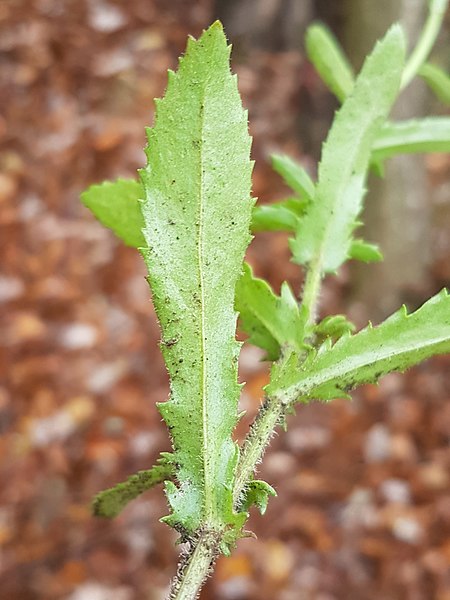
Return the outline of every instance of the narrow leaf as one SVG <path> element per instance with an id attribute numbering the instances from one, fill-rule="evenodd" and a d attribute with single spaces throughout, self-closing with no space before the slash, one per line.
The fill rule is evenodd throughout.
<path id="1" fill-rule="evenodd" d="M 431 89 L 439 100 L 445 104 L 450 105 L 450 77 L 444 70 L 437 66 L 426 62 L 419 70 L 418 73 Z"/>
<path id="2" fill-rule="evenodd" d="M 258 205 L 254 207 L 252 215 L 252 222 L 251 227 L 253 232 L 264 231 L 295 231 L 297 227 L 298 217 L 304 212 L 307 201 L 294 197 L 281 201 L 266 205 Z"/>
<path id="3" fill-rule="evenodd" d="M 450 151 L 450 117 L 428 117 L 428 118 L 417 120 L 409 120 L 393 123 L 386 123 L 382 128 L 372 146 L 372 160 L 378 163 L 390 157 L 398 154 L 413 153 L 438 152 L 446 152 Z"/>
<path id="4" fill-rule="evenodd" d="M 251 140 L 248 134 L 246 113 L 242 108 L 235 77 L 229 73 L 229 49 L 220 23 L 216 22 L 197 41 L 191 38 L 176 74 L 170 72 L 165 99 L 158 101 L 154 128 L 148 131 L 147 166 L 141 173 L 145 194 L 142 210 L 145 223 L 144 234 L 149 249 L 142 252 L 148 266 L 154 305 L 162 328 L 162 350 L 171 381 L 171 399 L 158 406 L 169 428 L 173 442 L 177 484 L 167 482 L 165 490 L 173 513 L 164 520 L 185 535 L 195 533 L 199 527 L 217 531 L 241 526 L 245 515 L 235 515 L 232 505 L 232 488 L 238 449 L 232 438 L 232 432 L 237 421 L 237 406 L 240 390 L 237 380 L 237 359 L 240 345 L 235 341 L 236 315 L 234 308 L 235 283 L 240 275 L 245 250 L 250 240 L 249 229 L 253 202 L 250 198 L 252 164 L 249 158 Z"/>
<path id="5" fill-rule="evenodd" d="M 374 262 L 378 262 L 383 260 L 383 256 L 379 248 L 376 244 L 372 244 L 360 239 L 354 239 L 351 244 L 349 252 L 349 257 L 353 259 L 368 263 Z"/>
<path id="6" fill-rule="evenodd" d="M 140 471 L 129 477 L 127 480 L 97 494 L 93 500 L 92 509 L 95 516 L 107 518 L 112 518 L 117 516 L 125 507 L 128 503 L 146 491 L 158 484 L 170 479 L 174 474 L 174 468 L 164 457 L 160 462 L 149 470 Z"/>
<path id="7" fill-rule="evenodd" d="M 397 94 L 404 61 L 404 36 L 399 26 L 393 26 L 366 61 L 352 91 L 337 114 L 323 149 L 315 198 L 309 205 L 306 215 L 300 220 L 295 239 L 290 241 L 295 263 L 306 264 L 315 261 L 319 263 L 322 272 L 333 272 L 347 259 L 357 216 L 361 209 L 371 148 L 380 128 L 388 114 Z"/>
<path id="8" fill-rule="evenodd" d="M 254 277 L 251 268 L 248 264 L 244 264 L 244 272 L 237 284 L 235 306 L 240 315 L 240 323 L 242 328 L 249 336 L 248 342 L 266 350 L 268 360 L 275 360 L 279 357 L 281 349 L 284 345 L 301 350 L 304 336 L 305 319 L 287 283 L 282 284 L 281 296 L 276 296 L 266 281 Z"/>
<path id="9" fill-rule="evenodd" d="M 81 194 L 81 199 L 84 205 L 89 208 L 101 223 L 112 230 L 126 245 L 137 248 L 147 246 L 141 230 L 144 224 L 138 201 L 145 196 L 140 181 L 120 179 L 113 182 L 104 182 L 98 185 L 93 185 Z"/>
<path id="10" fill-rule="evenodd" d="M 394 371 L 402 371 L 434 355 L 450 352 L 450 297 L 445 289 L 412 314 L 408 314 L 404 306 L 377 327 L 369 326 L 353 336 L 347 335 L 340 338 L 333 346 L 328 342 L 315 353 L 311 353 L 303 365 L 298 366 L 294 357 L 275 374 L 275 379 L 269 386 L 268 393 L 278 396 L 286 401 L 316 399 L 329 400 L 336 397 L 347 396 L 348 391 L 360 384 L 377 382 L 381 376 Z"/>
<path id="11" fill-rule="evenodd" d="M 284 180 L 287 185 L 297 194 L 301 197 L 311 200 L 314 196 L 315 190 L 315 185 L 308 173 L 303 167 L 286 155 L 273 154 L 272 157 L 272 165 L 274 169 Z"/>
<path id="12" fill-rule="evenodd" d="M 305 42 L 308 57 L 316 69 L 323 81 L 341 102 L 351 93 L 354 85 L 354 72 L 340 44 L 329 28 L 320 23 L 314 23 L 307 29 Z"/>

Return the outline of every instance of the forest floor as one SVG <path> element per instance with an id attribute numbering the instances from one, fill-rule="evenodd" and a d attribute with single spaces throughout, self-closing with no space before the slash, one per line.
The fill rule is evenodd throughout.
<path id="1" fill-rule="evenodd" d="M 167 378 L 158 347 L 159 333 L 149 295 L 143 262 L 134 250 L 121 246 L 79 203 L 79 193 L 90 183 L 120 176 L 133 176 L 144 161 L 144 125 L 152 123 L 153 98 L 163 95 L 168 67 L 174 68 L 189 33 L 197 35 L 211 19 L 209 2 L 131 0 L 113 3 L 83 0 L 3 0 L 0 6 L 0 324 L 1 336 L 0 359 L 0 598 L 10 600 L 162 600 L 176 565 L 175 535 L 157 520 L 167 512 L 161 488 L 136 500 L 113 523 L 93 519 L 89 508 L 93 494 L 152 464 L 161 449 L 169 449 L 169 439 L 154 404 L 167 398 Z M 287 431 L 274 438 L 259 474 L 278 490 L 264 517 L 254 514 L 249 525 L 259 538 L 242 540 L 232 557 L 220 559 L 202 599 L 228 600 L 450 600 L 450 360 L 449 356 L 434 359 L 404 375 L 388 375 L 379 386 L 365 386 L 352 400 L 300 406 Z M 288 192 L 268 164 L 271 151 L 286 151 L 314 170 L 314 160 L 302 152 L 297 132 L 305 89 L 326 105 L 311 70 L 298 53 L 270 54 L 256 51 L 235 67 L 254 138 L 254 194 L 264 203 Z M 276 289 L 287 278 L 298 292 L 302 275 L 290 261 L 285 234 L 257 235 L 248 255 L 258 275 L 267 277 Z M 267 367 L 256 348 L 243 346 L 240 378 L 246 382 L 241 407 L 248 411 L 237 432 L 241 438 L 260 403 L 262 386 L 267 382 Z M 338 278 L 327 282 L 323 296 L 323 313 L 343 312 L 350 287 L 350 274 L 345 268 Z M 428 159 L 432 184 L 448 187 L 449 158 L 436 156 Z M 437 286 L 450 279 L 449 253 L 436 257 L 432 272 Z"/>

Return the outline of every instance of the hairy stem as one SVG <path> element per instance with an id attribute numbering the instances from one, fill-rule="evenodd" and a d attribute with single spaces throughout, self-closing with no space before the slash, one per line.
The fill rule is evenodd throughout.
<path id="1" fill-rule="evenodd" d="M 233 498 L 235 508 L 239 508 L 242 493 L 252 477 L 257 464 L 262 458 L 276 427 L 284 416 L 288 405 L 277 398 L 267 397 L 261 407 L 251 427 L 248 435 L 243 445 L 239 462 L 237 467 Z M 315 260 L 311 261 L 307 271 L 304 285 L 302 301 L 308 312 L 308 324 L 313 324 L 316 320 L 317 307 L 322 279 L 322 263 L 320 255 Z"/>
<path id="2" fill-rule="evenodd" d="M 236 510 L 239 510 L 243 492 L 252 478 L 257 465 L 262 458 L 276 427 L 284 417 L 288 405 L 279 399 L 267 397 L 260 409 L 251 427 L 248 435 L 243 445 L 239 462 L 237 466 L 233 495 L 233 504 Z M 213 540 L 205 535 L 200 537 L 188 559 L 179 568 L 179 572 L 172 585 L 169 600 L 193 600 L 197 597 L 214 561 L 218 554 L 219 539 Z M 322 278 L 322 271 L 321 256 L 312 261 L 307 271 L 303 293 L 303 303 L 308 309 L 309 323 L 313 324 L 316 319 L 317 306 Z"/>
<path id="3" fill-rule="evenodd" d="M 180 563 L 179 570 L 171 586 L 168 600 L 195 600 L 198 596 L 202 587 L 210 572 L 213 564 L 218 554 L 218 543 L 217 536 L 205 531 L 198 539 L 187 558 Z"/>
<path id="4" fill-rule="evenodd" d="M 430 0 L 429 7 L 429 14 L 421 35 L 419 40 L 409 58 L 404 70 L 400 89 L 404 89 L 411 81 L 427 58 L 435 42 L 442 24 L 448 5 L 448 0 Z"/>
<path id="5" fill-rule="evenodd" d="M 235 483 L 233 494 L 233 502 L 235 507 L 238 508 L 242 494 L 252 476 L 257 464 L 261 459 L 278 423 L 283 415 L 284 407 L 280 402 L 266 398 L 252 426 L 243 446 L 240 460 L 237 467 Z"/>

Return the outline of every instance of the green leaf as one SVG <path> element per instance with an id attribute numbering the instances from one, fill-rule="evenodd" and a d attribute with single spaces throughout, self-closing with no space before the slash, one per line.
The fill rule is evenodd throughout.
<path id="1" fill-rule="evenodd" d="M 266 205 L 258 205 L 254 207 L 252 215 L 252 222 L 251 227 L 253 232 L 266 231 L 295 231 L 297 227 L 298 218 L 304 211 L 307 201 L 294 197 L 281 201 Z"/>
<path id="2" fill-rule="evenodd" d="M 431 89 L 439 100 L 445 104 L 450 105 L 450 77 L 444 70 L 437 66 L 426 62 L 419 70 L 418 73 Z"/>
<path id="3" fill-rule="evenodd" d="M 81 196 L 83 202 L 93 213 L 103 225 L 109 228 L 127 245 L 137 248 L 143 247 L 147 245 L 142 233 L 144 223 L 139 202 L 143 195 L 142 183 L 132 180 L 119 180 L 112 182 L 104 182 L 99 185 L 91 185 Z M 293 197 L 267 205 L 258 205 L 253 208 L 251 228 L 253 232 L 268 231 L 295 231 L 297 224 L 298 216 L 303 212 L 307 201 Z"/>
<path id="4" fill-rule="evenodd" d="M 304 336 L 305 317 L 299 308 L 295 298 L 287 283 L 283 283 L 280 296 L 276 296 L 266 281 L 254 277 L 251 268 L 248 264 L 244 264 L 244 272 L 237 284 L 235 306 L 240 315 L 240 323 L 242 328 L 249 336 L 248 342 L 264 349 L 267 353 L 267 360 L 275 360 L 279 357 L 282 347 L 287 346 L 301 350 Z"/>
<path id="5" fill-rule="evenodd" d="M 140 471 L 127 478 L 127 480 L 97 494 L 94 499 L 92 504 L 93 514 L 98 517 L 109 518 L 116 517 L 125 507 L 128 503 L 146 491 L 158 484 L 170 479 L 174 474 L 174 468 L 167 456 L 162 456 L 156 465 L 149 470 Z"/>
<path id="6" fill-rule="evenodd" d="M 106 181 L 101 184 L 91 186 L 81 194 L 81 199 L 84 205 L 89 208 L 101 223 L 112 230 L 126 245 L 138 248 L 146 246 L 142 231 L 144 224 L 139 205 L 139 200 L 145 197 L 141 183 L 134 180 L 119 179 L 113 182 Z"/>
<path id="7" fill-rule="evenodd" d="M 307 172 L 303 167 L 286 155 L 273 154 L 272 157 L 272 165 L 274 169 L 284 180 L 287 185 L 297 194 L 301 197 L 311 201 L 314 196 L 315 190 L 314 183 Z"/>
<path id="8" fill-rule="evenodd" d="M 450 117 L 428 117 L 428 118 L 417 120 L 406 120 L 401 122 L 391 123 L 386 123 L 382 128 L 372 146 L 372 161 L 379 163 L 397 154 L 414 153 L 439 152 L 446 152 L 450 151 Z"/>
<path id="9" fill-rule="evenodd" d="M 347 333 L 353 333 L 355 329 L 355 325 L 348 320 L 344 315 L 332 315 L 323 319 L 315 328 L 315 333 L 319 336 L 325 338 L 330 337 L 334 339 L 338 339 Z"/>
<path id="10" fill-rule="evenodd" d="M 361 239 L 354 239 L 351 244 L 349 252 L 349 257 L 353 259 L 368 263 L 375 262 L 379 262 L 383 260 L 383 256 L 378 246 L 375 244 L 368 243 Z"/>
<path id="11" fill-rule="evenodd" d="M 99 185 L 91 185 L 81 196 L 83 203 L 89 208 L 102 224 L 109 228 L 127 245 L 138 248 L 143 247 L 147 245 L 142 233 L 144 223 L 139 202 L 143 197 L 142 183 L 132 180 L 119 180 L 112 182 L 104 182 Z M 281 201 L 266 205 L 258 205 L 253 208 L 251 228 L 253 232 L 266 231 L 296 231 L 298 216 L 304 212 L 307 201 L 296 197 L 292 197 Z"/>
<path id="12" fill-rule="evenodd" d="M 244 499 L 241 508 L 247 512 L 254 505 L 258 508 L 261 514 L 264 515 L 266 511 L 268 502 L 270 496 L 275 497 L 277 496 L 275 489 L 266 482 L 261 480 L 252 480 L 248 485 L 245 491 Z"/>
<path id="13" fill-rule="evenodd" d="M 314 23 L 307 29 L 305 42 L 307 54 L 309 59 L 316 69 L 323 81 L 341 102 L 351 93 L 354 85 L 354 72 L 340 44 L 331 31 L 324 25 L 320 23 Z"/>
<path id="14" fill-rule="evenodd" d="M 355 222 L 361 210 L 370 155 L 372 145 L 397 95 L 404 61 L 404 37 L 400 26 L 393 26 L 366 60 L 352 91 L 337 114 L 323 149 L 315 198 L 310 204 L 305 216 L 300 220 L 296 236 L 290 243 L 295 262 L 302 264 L 318 263 L 322 273 L 333 272 L 348 258 Z"/>
<path id="15" fill-rule="evenodd" d="M 268 387 L 267 392 L 287 402 L 297 399 L 304 401 L 311 399 L 329 400 L 338 397 L 348 397 L 347 392 L 359 384 L 377 382 L 381 376 L 394 371 L 402 371 L 434 355 L 450 352 L 450 297 L 444 289 L 412 314 L 408 314 L 404 306 L 377 327 L 369 326 L 353 336 L 347 335 L 341 337 L 333 346 L 329 341 L 316 352 L 310 354 L 305 362 L 299 367 L 297 358 L 292 355 L 289 361 L 275 374 L 275 378 Z"/>
<path id="16" fill-rule="evenodd" d="M 234 308 L 235 285 L 241 272 L 244 254 L 250 239 L 249 229 L 253 202 L 250 197 L 252 164 L 249 157 L 251 140 L 248 134 L 247 115 L 241 104 L 235 76 L 230 75 L 229 49 L 220 23 L 216 22 L 196 41 L 191 37 L 177 73 L 170 72 L 165 98 L 157 102 L 155 124 L 148 132 L 147 166 L 141 173 L 145 194 L 142 211 L 145 223 L 144 234 L 149 249 L 142 252 L 148 267 L 153 300 L 162 330 L 162 350 L 169 374 L 171 391 L 170 400 L 159 405 L 159 409 L 170 430 L 174 448 L 177 483 L 166 482 L 166 492 L 173 513 L 164 520 L 185 535 L 192 535 L 200 528 L 217 532 L 241 527 L 246 515 L 233 513 L 232 492 L 238 449 L 231 436 L 238 418 L 237 409 L 240 387 L 237 382 L 237 360 L 240 346 L 235 339 L 236 315 Z"/>

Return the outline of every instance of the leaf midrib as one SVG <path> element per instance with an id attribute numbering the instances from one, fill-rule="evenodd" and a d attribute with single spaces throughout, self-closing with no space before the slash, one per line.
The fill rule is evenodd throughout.
<path id="1" fill-rule="evenodd" d="M 377 357 L 376 350 L 363 354 L 364 360 L 352 360 L 351 368 L 345 372 L 344 376 L 349 376 L 354 372 L 371 364 L 375 364 L 396 357 L 400 358 L 403 355 L 417 351 L 421 351 L 449 340 L 447 336 L 428 340 L 425 344 L 413 343 L 407 347 L 403 347 L 401 351 L 395 352 L 395 349 L 383 355 Z M 315 386 L 325 384 L 342 375 L 341 365 L 346 362 L 349 358 L 344 358 L 327 368 L 320 370 L 317 374 L 313 374 L 283 391 L 283 393 L 288 394 L 298 391 L 299 394 L 309 393 Z"/>
<path id="2" fill-rule="evenodd" d="M 208 466 L 209 446 L 208 442 L 209 438 L 208 423 L 209 423 L 208 412 L 208 400 L 206 358 L 206 341 L 205 332 L 206 328 L 205 317 L 205 298 L 203 265 L 204 249 L 204 230 L 203 223 L 205 203 L 204 192 L 204 137 L 205 103 L 207 88 L 206 82 L 200 94 L 200 135 L 201 141 L 199 151 L 199 163 L 200 171 L 199 175 L 200 181 L 199 193 L 200 197 L 199 207 L 198 230 L 198 273 L 200 285 L 201 315 L 201 390 L 202 412 L 203 452 L 202 460 L 203 464 L 204 486 L 204 504 L 206 518 L 214 522 L 216 504 L 214 490 L 214 481 L 209 481 L 211 479 Z"/>
<path id="3" fill-rule="evenodd" d="M 334 238 L 332 233 L 336 228 L 336 223 L 339 222 L 339 216 L 344 205 L 345 192 L 349 187 L 352 177 L 352 175 L 341 177 L 339 185 L 334 195 L 334 200 L 331 200 L 332 217 L 327 222 L 315 259 L 313 258 L 310 262 L 314 262 L 320 270 L 321 275 L 324 273 L 324 266 L 327 246 L 330 238 Z M 351 155 L 351 160 L 346 159 L 347 170 L 347 174 L 350 174 L 356 161 L 356 158 L 360 152 L 362 142 L 369 129 L 365 129 L 358 137 L 358 144 L 354 144 L 354 149 Z M 323 184 L 317 186 L 317 196 L 315 200 L 318 204 L 325 195 L 322 190 Z M 365 178 L 364 172 L 357 174 L 356 171 L 353 177 L 362 177 L 363 182 Z M 319 182 L 328 179 L 319 173 Z M 360 204 L 363 202 L 361 197 Z M 375 119 L 371 122 L 375 123 Z"/>

